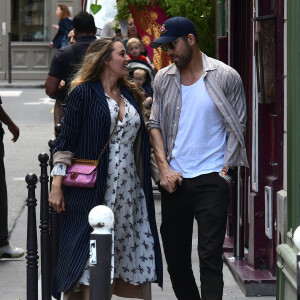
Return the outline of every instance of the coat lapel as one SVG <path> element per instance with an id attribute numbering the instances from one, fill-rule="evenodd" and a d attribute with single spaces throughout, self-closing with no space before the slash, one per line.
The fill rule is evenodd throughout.
<path id="1" fill-rule="evenodd" d="M 107 117 L 111 122 L 111 118 L 109 109 L 105 93 L 103 87 L 103 86 L 100 80 L 98 80 L 98 81 L 90 83 L 91 88 L 93 91 L 95 96 L 100 103 L 101 107 L 103 108 L 103 112 L 106 118 Z"/>

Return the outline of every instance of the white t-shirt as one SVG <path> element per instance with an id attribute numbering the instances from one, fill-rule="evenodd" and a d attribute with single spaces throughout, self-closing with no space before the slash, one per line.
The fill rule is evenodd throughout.
<path id="1" fill-rule="evenodd" d="M 177 134 L 170 162 L 171 169 L 182 173 L 184 178 L 193 178 L 202 174 L 207 174 L 213 172 L 219 172 L 223 166 L 224 155 L 226 147 L 226 136 L 225 127 L 222 115 L 207 91 L 202 76 L 197 82 L 189 86 L 181 85 L 182 105 Z"/>

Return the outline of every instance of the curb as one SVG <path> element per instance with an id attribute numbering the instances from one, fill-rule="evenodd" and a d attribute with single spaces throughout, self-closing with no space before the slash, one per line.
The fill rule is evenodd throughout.
<path id="1" fill-rule="evenodd" d="M 21 89 L 28 88 L 45 88 L 45 82 L 43 81 L 17 81 L 10 83 L 9 83 L 5 81 L 0 81 L 0 89 L 7 88 L 23 88 Z"/>

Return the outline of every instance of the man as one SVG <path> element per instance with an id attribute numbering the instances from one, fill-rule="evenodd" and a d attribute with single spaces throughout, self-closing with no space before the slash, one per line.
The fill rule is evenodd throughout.
<path id="1" fill-rule="evenodd" d="M 97 38 L 95 36 L 97 28 L 95 26 L 94 17 L 90 14 L 86 12 L 80 12 L 73 19 L 73 28 L 75 43 L 61 48 L 54 55 L 51 64 L 50 70 L 45 83 L 46 90 L 46 94 L 52 98 L 66 100 L 70 83 L 77 70 L 77 66 L 79 65 L 83 58 L 89 45 Z M 60 123 L 63 113 L 62 101 L 57 100 L 54 109 L 54 123 L 56 124 Z"/>
<path id="2" fill-rule="evenodd" d="M 179 300 L 200 300 L 200 296 L 191 267 L 191 249 L 194 217 L 198 224 L 198 252 L 200 263 L 201 296 L 203 300 L 221 300 L 223 295 L 222 248 L 224 240 L 229 199 L 229 186 L 233 167 L 241 165 L 248 166 L 243 135 L 246 118 L 245 98 L 241 78 L 235 70 L 221 62 L 207 56 L 198 49 L 198 35 L 194 24 L 188 19 L 181 17 L 174 17 L 163 23 L 161 36 L 150 45 L 154 48 L 160 47 L 169 54 L 173 64 L 159 71 L 154 79 L 154 97 L 149 127 L 151 140 L 159 171 L 159 181 L 162 200 L 162 218 L 161 233 L 168 269 L 175 294 Z"/>
<path id="3" fill-rule="evenodd" d="M 20 257 L 24 255 L 24 250 L 19 248 L 14 247 L 9 244 L 8 235 L 8 208 L 7 189 L 5 176 L 4 157 L 4 148 L 3 139 L 4 131 L 2 127 L 2 122 L 6 125 L 13 136 L 12 141 L 16 142 L 19 136 L 19 129 L 3 109 L 1 97 L 0 98 L 0 258 L 16 258 Z"/>
<path id="4" fill-rule="evenodd" d="M 69 32 L 68 37 L 68 45 L 73 44 L 76 42 L 74 38 L 74 30 L 73 29 Z"/>

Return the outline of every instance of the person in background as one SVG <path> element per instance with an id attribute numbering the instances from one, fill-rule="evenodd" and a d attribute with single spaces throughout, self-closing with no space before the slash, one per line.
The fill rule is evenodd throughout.
<path id="1" fill-rule="evenodd" d="M 2 127 L 2 123 L 7 124 L 8 129 L 13 135 L 12 141 L 15 142 L 19 139 L 19 130 L 18 126 L 14 123 L 4 110 L 2 106 L 2 101 L 0 95 L 0 258 L 18 258 L 24 255 L 24 249 L 14 247 L 9 244 L 8 233 L 8 207 L 7 188 L 5 176 L 4 155 L 4 146 L 3 139 L 4 131 Z"/>
<path id="2" fill-rule="evenodd" d="M 127 33 L 127 20 L 125 19 L 120 22 L 121 23 L 117 25 L 115 19 L 110 19 L 105 23 L 101 32 L 100 37 L 109 37 L 116 36 L 120 38 L 123 38 Z"/>
<path id="3" fill-rule="evenodd" d="M 89 240 L 92 229 L 88 222 L 88 215 L 92 208 L 98 205 L 105 205 L 112 209 L 115 217 L 115 223 L 112 229 L 114 238 L 113 242 L 114 256 L 112 294 L 128 298 L 151 299 L 151 283 L 155 282 L 162 286 L 162 259 L 155 219 L 155 211 L 150 173 L 150 140 L 142 117 L 142 106 L 143 96 L 135 84 L 129 81 L 128 66 L 129 59 L 120 40 L 114 37 L 96 39 L 89 47 L 81 68 L 73 80 L 62 124 L 62 130 L 55 149 L 52 187 L 48 202 L 58 213 L 62 213 L 61 239 L 56 269 L 53 280 L 52 295 L 59 300 L 61 292 L 71 295 L 81 291 L 81 299 L 89 300 Z M 66 167 L 70 165 L 73 157 L 96 160 L 106 145 L 108 145 L 100 159 L 97 171 L 97 179 L 95 188 L 63 187 L 63 179 L 66 174 Z"/>
<path id="4" fill-rule="evenodd" d="M 60 83 L 61 90 L 57 97 L 55 101 L 54 112 L 54 126 L 57 126 L 55 125 L 60 124 L 61 119 L 63 115 L 63 107 L 62 103 L 64 103 L 64 101 L 63 97 L 64 97 L 66 93 L 66 89 L 65 82 L 64 80 L 61 80 Z M 68 35 L 68 45 L 74 44 L 76 41 L 74 37 L 74 30 L 71 30 Z"/>
<path id="5" fill-rule="evenodd" d="M 142 47 L 142 42 L 137 38 L 130 38 L 127 43 L 128 55 L 129 56 L 131 60 L 138 60 L 143 61 L 147 63 L 149 63 L 148 59 L 145 56 L 141 55 Z"/>
<path id="6" fill-rule="evenodd" d="M 63 106 L 67 98 L 69 85 L 81 62 L 89 45 L 96 39 L 95 35 L 97 30 L 95 25 L 94 18 L 92 15 L 86 12 L 80 12 L 73 18 L 73 32 L 76 43 L 69 45 L 58 50 L 54 55 L 51 62 L 50 70 L 45 82 L 46 94 L 56 100 L 54 108 L 54 121 L 55 125 L 60 123 L 63 113 Z M 62 82 L 63 79 L 64 85 Z"/>
<path id="7" fill-rule="evenodd" d="M 146 82 L 147 78 L 147 74 L 145 70 L 141 69 L 135 69 L 133 73 L 133 81 L 144 94 L 145 99 L 143 103 L 143 104 L 147 110 L 151 112 L 151 108 L 153 100 L 152 101 L 152 96 L 146 92 L 145 91 L 144 86 Z M 149 120 L 149 116 L 150 116 L 149 114 L 148 118 Z"/>
<path id="8" fill-rule="evenodd" d="M 147 57 L 147 52 L 138 34 L 138 32 L 136 26 L 132 17 L 129 17 L 127 24 L 127 28 L 128 28 L 126 37 L 122 40 L 122 42 L 125 48 L 127 55 L 128 53 L 127 44 L 128 40 L 132 38 L 136 38 L 140 40 L 141 44 L 141 54 Z"/>
<path id="9" fill-rule="evenodd" d="M 57 30 L 57 32 L 54 38 L 51 42 L 49 46 L 51 47 L 49 48 L 54 48 L 58 49 L 60 48 L 68 45 L 68 33 L 71 31 L 73 27 L 71 18 L 71 14 L 67 6 L 63 4 L 59 4 L 56 10 L 56 14 L 59 20 L 59 21 L 58 25 L 54 24 L 51 26 Z"/>
<path id="10" fill-rule="evenodd" d="M 104 24 L 100 34 L 100 37 L 112 37 L 114 36 L 122 39 L 127 33 L 127 19 L 124 19 L 119 22 L 114 18 L 113 18 L 111 19 L 110 19 Z M 117 3 L 120 1 L 118 0 L 115 2 Z M 119 8 L 117 4 L 117 6 L 117 11 Z"/>
<path id="11" fill-rule="evenodd" d="M 234 166 L 248 166 L 244 137 L 246 118 L 246 103 L 242 80 L 237 72 L 231 67 L 218 60 L 208 57 L 198 49 L 198 34 L 194 25 L 189 19 L 182 17 L 174 17 L 165 21 L 159 38 L 150 44 L 154 48 L 159 47 L 169 55 L 173 63 L 169 66 L 158 71 L 154 80 L 153 92 L 153 102 L 149 126 L 151 141 L 159 171 L 159 189 L 161 193 L 162 220 L 161 233 L 169 274 L 176 297 L 181 300 L 221 300 L 223 296 L 223 244 L 225 236 L 231 178 Z M 198 253 L 200 265 L 201 297 L 193 274 L 191 260 L 191 252 L 194 218 L 198 225 Z"/>
<path id="12" fill-rule="evenodd" d="M 68 45 L 74 44 L 76 41 L 74 37 L 74 30 L 72 29 L 68 34 Z"/>
<path id="13" fill-rule="evenodd" d="M 151 108 L 153 100 L 152 99 L 152 95 L 151 95 L 145 91 L 145 86 L 144 88 L 147 78 L 147 74 L 145 70 L 141 69 L 136 69 L 133 73 L 133 80 L 134 82 L 143 93 L 144 95 L 144 99 L 143 103 L 144 107 L 144 113 L 145 121 L 146 125 L 148 125 L 151 112 Z"/>

